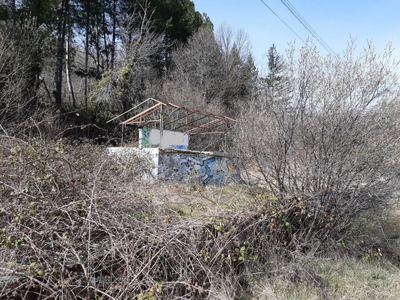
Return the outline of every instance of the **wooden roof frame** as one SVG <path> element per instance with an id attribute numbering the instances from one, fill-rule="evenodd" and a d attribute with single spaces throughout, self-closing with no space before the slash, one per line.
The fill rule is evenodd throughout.
<path id="1" fill-rule="evenodd" d="M 155 123 L 155 126 L 159 127 L 161 132 L 166 129 L 176 131 L 180 131 L 190 135 L 210 133 L 227 133 L 229 126 L 229 122 L 238 122 L 235 119 L 225 116 L 195 109 L 172 103 L 166 101 L 149 98 L 120 115 L 108 121 L 110 122 L 138 108 L 148 102 L 153 101 L 154 105 L 150 107 L 130 118 L 120 123 L 124 128 L 127 125 L 132 125 L 143 126 L 148 124 Z"/>

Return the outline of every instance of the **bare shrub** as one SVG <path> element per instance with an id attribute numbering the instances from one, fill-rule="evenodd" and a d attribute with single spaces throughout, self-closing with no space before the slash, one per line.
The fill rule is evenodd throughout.
<path id="1" fill-rule="evenodd" d="M 93 299 L 97 296 L 109 299 L 128 299 L 173 295 L 184 297 L 204 298 L 208 295 L 211 282 L 227 273 L 233 272 L 244 263 L 235 249 L 241 245 L 240 241 L 231 242 L 238 232 L 227 226 L 225 230 L 218 226 L 224 222 L 241 222 L 249 216 L 233 217 L 224 214 L 213 219 L 206 218 L 192 219 L 178 218 L 171 215 L 171 210 L 154 197 L 154 186 L 148 187 L 140 180 L 142 173 L 141 164 L 134 159 L 123 162 L 104 157 L 104 149 L 84 144 L 79 147 L 65 143 L 61 140 L 53 143 L 38 139 L 26 141 L 11 136 L 1 136 L 0 157 L 0 263 L 1 299 L 26 299 L 58 298 L 69 299 Z"/>
<path id="2" fill-rule="evenodd" d="M 179 229 L 165 232 L 169 226 L 163 222 L 158 222 L 157 210 L 133 185 L 135 180 L 139 181 L 140 170 L 135 169 L 135 163 L 121 166 L 108 159 L 101 158 L 104 154 L 92 146 L 81 146 L 80 151 L 61 142 L 44 145 L 42 141 L 29 143 L 13 138 L 3 137 L 1 145 L 2 162 L 1 167 L 1 245 L 0 252 L 3 289 L 1 295 L 6 298 L 12 296 L 23 298 L 27 296 L 40 298 L 44 295 L 69 299 L 84 298 L 93 298 L 97 295 L 113 298 L 133 298 L 143 290 L 149 289 L 156 283 L 155 278 L 175 275 L 173 261 L 181 248 L 173 239 L 181 234 Z M 154 269 L 154 263 L 163 267 Z M 174 254 L 170 253 L 176 247 Z"/>
<path id="3" fill-rule="evenodd" d="M 0 26 L 0 125 L 4 127 L 10 127 L 14 126 L 35 112 L 38 102 L 38 91 L 40 83 L 39 77 L 41 70 L 40 62 L 42 53 L 41 42 L 41 32 L 30 24 L 22 25 L 19 27 L 14 27 L 10 24 L 5 23 Z"/>
<path id="4" fill-rule="evenodd" d="M 158 72 L 156 68 L 158 61 L 158 56 L 166 47 L 163 36 L 154 32 L 153 23 L 151 19 L 153 12 L 149 10 L 149 5 L 145 5 L 128 16 L 127 16 L 120 34 L 121 36 L 122 46 L 118 54 L 121 58 L 121 60 L 114 70 L 108 71 L 98 83 L 93 95 L 97 102 L 113 111 L 126 110 L 146 98 L 146 89 L 154 79 L 158 76 Z"/>
<path id="5" fill-rule="evenodd" d="M 308 269 L 303 266 L 303 255 L 297 251 L 292 237 L 300 231 L 290 221 L 295 220 L 295 212 L 299 211 L 298 218 L 305 215 L 300 210 L 309 208 L 296 199 L 284 203 L 277 198 L 261 191 L 253 195 L 245 187 L 241 187 L 242 199 L 236 199 L 237 204 L 228 204 L 229 197 L 220 203 L 212 203 L 218 200 L 213 188 L 208 195 L 204 191 L 208 205 L 216 208 L 203 212 L 197 209 L 195 216 L 186 215 L 172 206 L 167 194 L 156 192 L 165 188 L 173 200 L 177 196 L 168 185 L 164 188 L 158 183 L 148 185 L 141 181 L 143 165 L 136 158 L 117 160 L 104 157 L 105 149 L 97 146 L 82 144 L 78 147 L 63 141 L 48 142 L 38 139 L 24 140 L 9 136 L 1 136 L 0 151 L 0 225 L 0 298 L 31 299 L 53 298 L 74 299 L 125 299 L 142 298 L 155 299 L 165 297 L 204 299 L 241 297 L 248 294 L 253 272 L 261 271 L 264 276 L 278 276 L 292 283 L 307 277 Z M 221 192 L 234 198 L 239 193 L 238 186 L 224 188 Z M 198 194 L 203 193 L 200 188 L 195 188 Z M 305 258 L 313 256 L 315 249 Z M 200 194 L 194 202 L 199 203 Z"/>
<path id="6" fill-rule="evenodd" d="M 163 195 L 157 195 L 157 184 L 147 186 L 142 180 L 142 164 L 134 158 L 125 160 L 115 160 L 104 156 L 104 148 L 83 144 L 78 147 L 61 141 L 49 142 L 38 139 L 24 140 L 9 136 L 1 136 L 0 157 L 0 277 L 1 286 L 0 298 L 31 299 L 53 298 L 74 299 L 94 299 L 99 296 L 108 299 L 127 299 L 171 296 L 201 299 L 223 296 L 217 287 L 225 288 L 223 295 L 239 295 L 247 289 L 242 274 L 247 267 L 273 262 L 271 245 L 284 245 L 282 232 L 287 231 L 277 213 L 270 204 L 270 200 L 260 195 L 252 201 L 242 203 L 236 210 L 213 210 L 206 214 L 199 213 L 197 217 L 187 218 L 173 212 Z M 231 283 L 223 282 L 229 276 Z"/>
<path id="7" fill-rule="evenodd" d="M 370 43 L 357 58 L 354 44 L 350 44 L 342 56 L 321 56 L 313 45 L 308 44 L 297 50 L 293 47 L 287 51 L 282 74 L 284 79 L 274 88 L 267 90 L 243 110 L 241 121 L 235 134 L 238 139 L 237 150 L 253 168 L 250 173 L 259 175 L 267 192 L 272 194 L 278 207 L 294 206 L 285 212 L 283 218 L 287 220 L 290 231 L 290 240 L 296 246 L 317 248 L 323 243 L 340 241 L 359 213 L 385 203 L 393 190 L 397 173 L 399 129 L 397 115 L 398 108 L 397 63 L 392 60 L 390 44 L 381 55 L 377 53 Z"/>

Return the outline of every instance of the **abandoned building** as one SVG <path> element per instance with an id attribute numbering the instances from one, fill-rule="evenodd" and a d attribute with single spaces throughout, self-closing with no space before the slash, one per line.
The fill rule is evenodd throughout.
<path id="1" fill-rule="evenodd" d="M 232 156 L 225 153 L 190 150 L 189 145 L 190 136 L 202 134 L 222 134 L 227 133 L 231 123 L 238 121 L 229 117 L 182 106 L 165 101 L 149 98 L 108 122 L 115 120 L 130 113 L 140 110 L 139 113 L 120 123 L 122 127 L 122 138 L 124 147 L 114 147 L 108 148 L 108 155 L 135 155 L 149 161 L 151 166 L 144 180 L 150 178 L 167 181 L 175 181 L 192 180 L 199 181 L 205 185 L 210 184 L 221 185 L 237 180 L 239 172 Z M 126 139 L 129 130 L 138 130 L 136 147 L 130 147 Z"/>

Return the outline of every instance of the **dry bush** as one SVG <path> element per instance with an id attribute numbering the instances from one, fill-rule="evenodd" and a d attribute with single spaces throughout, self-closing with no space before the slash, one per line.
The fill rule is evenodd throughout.
<path id="1" fill-rule="evenodd" d="M 386 203 L 395 188 L 398 171 L 398 154 L 399 127 L 397 114 L 398 110 L 397 64 L 391 59 L 392 50 L 389 45 L 382 54 L 377 54 L 372 45 L 368 45 L 360 55 L 356 57 L 354 45 L 350 44 L 343 56 L 321 56 L 313 45 L 306 45 L 297 51 L 294 47 L 288 50 L 282 73 L 283 80 L 259 95 L 258 99 L 246 105 L 235 135 L 238 140 L 237 151 L 253 169 L 248 173 L 260 175 L 266 191 L 276 197 L 276 207 L 291 207 L 282 215 L 289 225 L 291 245 L 304 249 L 314 249 L 324 244 L 328 246 L 341 241 L 360 213 Z"/>
<path id="2" fill-rule="evenodd" d="M 93 92 L 93 97 L 100 110 L 121 111 L 126 111 L 146 98 L 146 90 L 152 86 L 154 81 L 158 84 L 157 78 L 159 71 L 156 67 L 158 62 L 159 53 L 165 51 L 166 47 L 163 36 L 154 32 L 153 22 L 151 18 L 154 12 L 149 9 L 148 4 L 127 16 L 124 26 L 120 33 L 122 47 L 118 54 L 122 59 L 115 69 L 104 74 L 102 79 L 97 83 Z M 151 97 L 155 95 L 148 95 Z"/>
<path id="3" fill-rule="evenodd" d="M 105 148 L 86 144 L 78 145 L 64 141 L 49 142 L 39 139 L 24 140 L 8 136 L 1 136 L 0 151 L 0 299 L 129 299 L 158 299 L 168 297 L 178 299 L 225 299 L 245 296 L 253 279 L 252 273 L 261 271 L 264 276 L 279 276 L 289 282 L 296 282 L 307 277 L 308 270 L 303 263 L 312 259 L 312 252 L 304 259 L 303 255 L 293 250 L 293 236 L 295 230 L 286 218 L 288 213 L 301 209 L 301 205 L 296 201 L 278 204 L 278 199 L 261 192 L 253 195 L 244 187 L 240 187 L 242 195 L 233 206 L 221 195 L 229 195 L 233 198 L 239 193 L 238 186 L 223 187 L 218 198 L 216 187 L 208 194 L 206 189 L 191 187 L 199 202 L 202 192 L 207 198 L 208 210 L 205 214 L 197 210 L 193 216 L 184 215 L 175 208 L 176 196 L 173 192 L 168 196 L 174 186 L 155 183 L 148 185 L 141 180 L 144 171 L 143 162 L 134 157 L 114 159 L 105 156 Z"/>
<path id="4" fill-rule="evenodd" d="M 143 290 L 150 289 L 156 282 L 156 278 L 176 278 L 176 273 L 181 271 L 187 263 L 184 259 L 180 260 L 179 253 L 184 250 L 179 243 L 180 227 L 171 228 L 158 213 L 159 209 L 155 208 L 145 197 L 145 191 L 135 186 L 134 182 L 140 182 L 140 170 L 131 166 L 139 165 L 136 161 L 130 161 L 128 165 L 102 158 L 104 149 L 97 149 L 92 146 L 83 146 L 78 150 L 73 146 L 56 143 L 45 145 L 40 141 L 29 143 L 13 138 L 3 137 L 1 153 L 1 235 L 1 264 L 3 288 L 2 297 L 31 298 L 35 299 L 44 297 L 73 299 L 93 298 L 97 295 L 123 299 L 133 298 Z"/>
<path id="5" fill-rule="evenodd" d="M 1 136 L 0 161 L 0 258 L 1 282 L 0 299 L 94 299 L 98 297 L 105 299 L 155 299 L 165 297 L 188 299 L 216 298 L 222 297 L 220 287 L 224 287 L 226 295 L 240 295 L 246 291 L 246 281 L 242 275 L 247 268 L 256 269 L 263 265 L 267 266 L 279 261 L 274 252 L 279 248 L 286 256 L 285 243 L 288 230 L 279 212 L 275 211 L 274 200 L 261 195 L 245 201 L 235 209 L 225 209 L 211 210 L 206 214 L 197 213 L 197 217 L 183 217 L 173 211 L 163 193 L 156 192 L 166 188 L 157 183 L 148 186 L 141 180 L 143 173 L 143 162 L 134 157 L 117 159 L 105 157 L 105 148 L 85 144 L 77 145 L 60 140 L 56 142 L 48 142 L 38 139 L 24 140 L 8 136 Z M 223 282 L 229 277 L 232 283 Z"/>
<path id="6" fill-rule="evenodd" d="M 16 27 L 11 24 L 3 23 L 0 27 L 0 126 L 7 127 L 14 126 L 35 112 L 38 102 L 38 93 L 40 82 L 39 76 L 41 69 L 40 63 L 43 53 L 41 32 L 34 28 L 32 24 L 28 24 Z"/>
<path id="7" fill-rule="evenodd" d="M 242 213 L 227 212 L 212 218 L 181 218 L 171 215 L 171 210 L 158 199 L 154 199 L 156 185 L 148 187 L 141 180 L 143 171 L 142 162 L 135 158 L 116 160 L 105 157 L 105 149 L 85 144 L 79 146 L 62 141 L 48 142 L 38 139 L 25 140 L 8 136 L 1 136 L 0 151 L 0 241 L 1 299 L 93 299 L 98 296 L 104 299 L 155 298 L 167 295 L 183 297 L 205 298 L 210 292 L 211 283 L 229 274 L 238 274 L 253 251 L 246 247 L 244 235 L 239 236 L 242 228 L 248 227 L 257 211 Z"/>

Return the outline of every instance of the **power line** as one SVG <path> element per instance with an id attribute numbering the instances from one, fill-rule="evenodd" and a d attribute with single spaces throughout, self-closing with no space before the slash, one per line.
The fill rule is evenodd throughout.
<path id="1" fill-rule="evenodd" d="M 296 9 L 290 2 L 289 0 L 281 0 L 281 1 L 285 6 L 306 29 L 327 51 L 327 52 L 331 52 L 332 54 L 336 53 L 333 50 L 323 39 L 314 29 L 305 19 Z"/>
<path id="2" fill-rule="evenodd" d="M 305 42 L 292 28 L 277 15 L 263 0 L 260 1 L 275 15 L 275 16 L 290 29 L 299 39 L 305 43 Z"/>
<path id="3" fill-rule="evenodd" d="M 296 9 L 290 2 L 289 0 L 280 0 L 296 18 L 309 32 L 328 52 L 334 53 L 333 49 L 326 43 L 323 39 L 315 30 L 305 19 Z"/>

